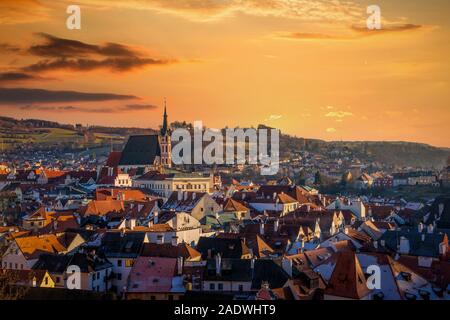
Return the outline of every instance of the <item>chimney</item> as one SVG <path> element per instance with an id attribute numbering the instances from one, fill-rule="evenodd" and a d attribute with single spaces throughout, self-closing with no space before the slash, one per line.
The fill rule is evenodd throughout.
<path id="1" fill-rule="evenodd" d="M 274 222 L 274 232 L 278 232 L 279 226 L 279 219 L 276 219 Z"/>
<path id="2" fill-rule="evenodd" d="M 188 192 L 186 192 L 188 191 L 184 192 L 184 200 L 186 201 L 188 197 Z"/>
<path id="3" fill-rule="evenodd" d="M 260 235 L 264 235 L 264 224 L 262 221 L 260 224 Z"/>
<path id="4" fill-rule="evenodd" d="M 434 231 L 434 226 L 431 224 L 429 224 L 427 231 L 428 234 L 432 234 Z"/>
<path id="5" fill-rule="evenodd" d="M 184 257 L 181 256 L 177 257 L 177 271 L 178 275 L 182 275 L 183 273 L 183 258 Z"/>
<path id="6" fill-rule="evenodd" d="M 159 212 L 157 211 L 155 211 L 154 216 L 154 220 L 153 218 L 154 224 L 158 224 L 159 216 Z"/>
<path id="7" fill-rule="evenodd" d="M 183 196 L 182 191 L 177 191 L 177 195 L 178 201 L 182 201 Z"/>
<path id="8" fill-rule="evenodd" d="M 218 253 L 215 258 L 216 264 L 216 275 L 220 276 L 221 274 L 221 266 L 222 268 L 221 264 L 222 262 L 221 258 L 220 253 Z"/>
<path id="9" fill-rule="evenodd" d="M 193 192 L 192 195 L 192 200 L 195 200 L 196 198 L 196 192 Z"/>

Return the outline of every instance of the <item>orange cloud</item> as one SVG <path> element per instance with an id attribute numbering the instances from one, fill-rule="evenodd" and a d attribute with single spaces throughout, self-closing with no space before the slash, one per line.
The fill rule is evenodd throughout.
<path id="1" fill-rule="evenodd" d="M 280 38 L 296 40 L 355 40 L 371 36 L 411 31 L 415 31 L 424 27 L 422 25 L 410 24 L 394 24 L 390 25 L 385 25 L 382 29 L 376 30 L 370 30 L 364 26 L 354 25 L 349 28 L 350 33 L 340 34 L 310 33 L 294 32 L 280 32 L 274 35 L 275 37 Z"/>
<path id="2" fill-rule="evenodd" d="M 104 0 L 81 0 L 83 3 L 100 5 L 102 8 L 114 6 L 119 7 L 129 7 L 137 9 L 147 9 L 177 15 L 195 21 L 207 21 L 216 20 L 236 15 L 238 13 L 255 16 L 270 16 L 284 18 L 297 19 L 305 21 L 338 21 L 354 22 L 359 21 L 366 11 L 364 7 L 353 1 L 329 0 L 219 0 L 192 0 L 188 1 L 172 0 L 142 0 L 132 1 Z"/>
<path id="3" fill-rule="evenodd" d="M 0 25 L 12 24 L 16 24 L 36 22 L 48 19 L 48 9 L 37 0 L 2 0 L 0 3 Z"/>

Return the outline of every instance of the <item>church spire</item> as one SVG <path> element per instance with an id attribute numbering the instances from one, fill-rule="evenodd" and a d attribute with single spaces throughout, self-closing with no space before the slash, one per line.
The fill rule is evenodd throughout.
<path id="1" fill-rule="evenodd" d="M 161 135 L 164 136 L 166 135 L 168 130 L 167 115 L 167 105 L 166 98 L 164 98 L 164 109 L 163 124 L 161 130 Z"/>

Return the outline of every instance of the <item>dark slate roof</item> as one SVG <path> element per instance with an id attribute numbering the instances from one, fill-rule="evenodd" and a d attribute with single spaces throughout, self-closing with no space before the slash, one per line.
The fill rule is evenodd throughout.
<path id="1" fill-rule="evenodd" d="M 129 232 L 125 233 L 117 232 L 108 232 L 103 236 L 102 243 L 102 250 L 106 257 L 119 257 L 136 258 L 140 253 L 142 249 L 143 243 L 145 236 L 145 232 Z"/>
<path id="2" fill-rule="evenodd" d="M 252 281 L 253 271 L 251 265 L 252 262 L 251 259 L 221 259 L 221 272 L 219 276 L 216 272 L 216 259 L 208 259 L 206 269 L 204 274 L 203 279 L 207 281 Z"/>
<path id="3" fill-rule="evenodd" d="M 240 259 L 242 255 L 250 253 L 249 249 L 241 239 L 214 238 L 206 237 L 201 237 L 198 243 L 196 248 L 202 255 L 203 259 L 209 258 L 213 258 L 217 253 L 220 253 L 222 257 L 226 259 L 229 258 Z M 207 256 L 210 251 L 210 257 Z"/>
<path id="4" fill-rule="evenodd" d="M 397 244 L 400 243 L 400 239 L 402 236 L 408 239 L 410 248 L 409 255 L 417 256 L 432 257 L 438 258 L 440 256 L 439 249 L 439 245 L 445 240 L 446 234 L 441 232 L 435 233 L 430 234 L 425 231 L 420 233 L 416 230 L 407 230 L 403 229 L 393 231 L 389 230 L 384 233 L 380 239 L 385 241 L 385 246 L 392 251 L 397 252 Z M 425 235 L 425 239 L 422 241 L 422 235 Z"/>
<path id="5" fill-rule="evenodd" d="M 122 152 L 120 160 L 119 165 L 153 165 L 156 157 L 161 155 L 159 142 L 158 139 L 158 135 L 137 135 L 135 136 L 130 136 L 127 143 L 124 148 Z"/>
<path id="6" fill-rule="evenodd" d="M 34 264 L 33 269 L 36 270 L 46 270 L 51 273 L 64 273 L 69 265 L 72 258 L 70 255 L 59 255 L 45 254 L 41 254 L 38 261 Z"/>
<path id="7" fill-rule="evenodd" d="M 258 290 L 261 289 L 262 282 L 268 282 L 270 288 L 280 288 L 285 285 L 289 278 L 288 274 L 284 271 L 282 267 L 273 260 L 265 259 L 257 259 L 255 263 L 253 274 L 252 285 L 252 289 Z"/>
<path id="8" fill-rule="evenodd" d="M 46 270 L 51 273 L 64 273 L 70 265 L 74 265 L 78 266 L 83 273 L 87 273 L 95 271 L 101 270 L 112 267 L 112 264 L 104 258 L 94 257 L 88 254 L 84 253 L 76 253 L 73 255 L 60 255 L 42 254 L 39 259 L 33 267 L 33 269 L 38 270 Z"/>

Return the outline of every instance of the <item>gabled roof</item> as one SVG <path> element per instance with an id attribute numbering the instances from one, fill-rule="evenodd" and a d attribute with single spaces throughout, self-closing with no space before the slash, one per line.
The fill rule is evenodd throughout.
<path id="1" fill-rule="evenodd" d="M 46 220 L 47 218 L 47 213 L 44 206 L 41 206 L 41 207 L 31 214 L 26 217 L 26 220 Z"/>
<path id="2" fill-rule="evenodd" d="M 62 255 L 42 254 L 37 261 L 33 267 L 34 270 L 46 270 L 51 273 L 65 273 L 67 269 L 70 265 L 75 265 L 79 267 L 81 272 L 88 273 L 112 267 L 112 264 L 104 258 L 98 256 L 94 256 L 86 253 L 76 253 L 72 255 Z"/>
<path id="3" fill-rule="evenodd" d="M 289 278 L 288 274 L 284 271 L 280 264 L 282 263 L 280 261 L 277 265 L 276 261 L 267 259 L 257 259 L 254 263 L 253 277 L 252 282 L 252 289 L 260 289 L 263 282 L 267 282 L 270 288 L 280 288 L 284 286 Z"/>
<path id="4" fill-rule="evenodd" d="M 201 254 L 196 250 L 187 244 L 186 243 L 182 243 L 175 246 L 165 243 L 166 244 L 145 243 L 142 249 L 141 256 L 154 257 L 160 257 L 173 258 L 182 257 L 186 260 L 190 260 L 200 258 Z"/>
<path id="5" fill-rule="evenodd" d="M 255 235 L 249 235 L 245 237 L 246 241 L 246 245 L 252 250 L 253 254 L 259 258 L 267 257 L 268 256 L 273 253 L 274 253 L 274 250 L 257 234 L 253 234 Z"/>
<path id="6" fill-rule="evenodd" d="M 40 254 L 45 253 L 55 253 L 64 252 L 66 249 L 58 240 L 56 236 L 52 234 L 47 234 L 49 235 L 33 236 L 14 238 L 19 248 L 27 259 L 32 259 L 37 258 Z"/>
<path id="7" fill-rule="evenodd" d="M 33 267 L 33 269 L 38 270 L 46 270 L 51 273 L 64 273 L 67 269 L 67 267 L 71 264 L 70 262 L 72 257 L 69 255 L 61 255 L 45 254 L 41 254 L 38 260 Z"/>
<path id="8" fill-rule="evenodd" d="M 97 188 L 95 195 L 97 200 L 117 200 L 132 201 L 132 200 L 136 201 L 145 200 L 150 197 L 140 189 L 124 188 Z"/>
<path id="9" fill-rule="evenodd" d="M 336 264 L 325 291 L 326 294 L 339 297 L 343 297 L 353 299 L 360 299 L 366 297 L 370 292 L 366 284 L 366 280 L 362 269 L 354 252 L 347 251 L 343 251 L 336 254 Z"/>
<path id="10" fill-rule="evenodd" d="M 312 202 L 307 198 L 308 194 L 305 190 L 298 186 L 286 185 L 263 185 L 258 189 L 257 194 L 260 197 L 266 197 L 268 196 L 273 197 L 273 193 L 279 194 L 283 193 L 293 198 L 301 204 L 306 203 Z"/>
<path id="11" fill-rule="evenodd" d="M 35 279 L 38 286 L 43 282 L 45 276 L 49 276 L 46 270 L 20 270 L 4 269 L 0 269 L 0 275 L 6 276 L 9 282 L 15 284 L 29 286 L 33 285 L 33 279 Z"/>
<path id="12" fill-rule="evenodd" d="M 247 282 L 251 282 L 253 276 L 252 263 L 252 259 L 233 259 L 221 258 L 221 271 L 218 275 L 216 271 L 216 267 L 217 259 L 208 259 L 206 269 L 203 276 L 203 279 L 208 281 L 228 281 Z"/>
<path id="13" fill-rule="evenodd" d="M 397 246 L 400 242 L 401 237 L 408 239 L 409 243 L 409 255 L 417 256 L 432 257 L 436 258 L 440 256 L 440 249 L 439 247 L 441 243 L 446 242 L 448 243 L 448 238 L 446 234 L 441 232 L 427 233 L 424 231 L 423 233 L 419 233 L 416 229 L 412 230 L 400 229 L 402 230 L 389 230 L 385 232 L 379 240 L 384 242 L 386 247 L 392 251 L 397 253 Z"/>
<path id="14" fill-rule="evenodd" d="M 223 207 L 225 212 L 244 212 L 249 211 L 249 208 L 247 207 L 239 201 L 230 198 L 228 199 L 227 199 Z"/>
<path id="15" fill-rule="evenodd" d="M 191 212 L 195 207 L 198 203 L 207 193 L 199 192 L 188 192 L 174 191 L 170 196 L 168 200 L 164 204 L 161 209 L 164 210 L 168 210 L 180 212 Z M 181 193 L 181 197 L 180 195 L 181 200 L 179 200 L 179 196 Z"/>
<path id="16" fill-rule="evenodd" d="M 137 257 L 141 252 L 145 236 L 145 232 L 108 232 L 103 235 L 101 246 L 102 246 L 102 250 L 107 257 L 131 257 L 129 258 Z"/>
<path id="17" fill-rule="evenodd" d="M 138 293 L 160 293 L 158 292 L 169 293 L 172 289 L 172 280 L 176 274 L 177 263 L 177 259 L 172 258 L 154 257 L 138 257 L 134 263 L 129 275 L 127 292 Z"/>
<path id="18" fill-rule="evenodd" d="M 124 206 L 123 201 L 115 200 L 91 200 L 85 207 L 80 209 L 82 215 L 86 216 L 93 215 L 103 216 L 109 213 L 116 212 L 121 212 L 124 210 Z"/>
<path id="19" fill-rule="evenodd" d="M 200 237 L 197 245 L 197 249 L 202 255 L 202 259 L 210 258 L 214 257 L 217 253 L 221 254 L 222 258 L 231 258 L 240 259 L 242 256 L 250 253 L 249 247 L 245 244 L 243 240 L 239 239 L 212 238 L 208 237 Z"/>
<path id="20" fill-rule="evenodd" d="M 159 144 L 158 135 L 136 135 L 134 136 L 130 136 L 122 152 L 120 160 L 119 165 L 124 166 L 129 166 L 154 165 L 156 158 L 161 156 L 160 146 Z"/>

